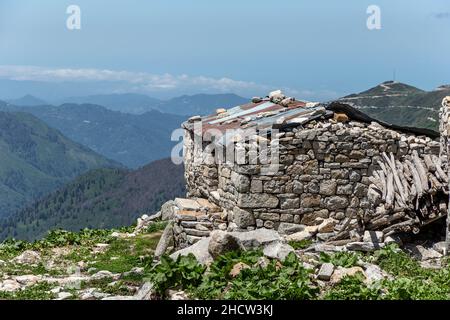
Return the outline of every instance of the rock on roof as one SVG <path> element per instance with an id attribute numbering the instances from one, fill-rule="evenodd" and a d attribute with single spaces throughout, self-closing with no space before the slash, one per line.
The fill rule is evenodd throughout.
<path id="1" fill-rule="evenodd" d="M 184 129 L 193 130 L 195 121 L 202 121 L 202 134 L 212 131 L 224 133 L 229 129 L 244 129 L 255 128 L 258 130 L 265 130 L 269 131 L 273 128 L 282 128 L 301 125 L 320 118 L 324 119 L 333 117 L 335 113 L 345 113 L 350 119 L 367 123 L 377 122 L 386 127 L 395 130 L 420 135 L 425 135 L 434 138 L 439 137 L 439 133 L 433 130 L 420 128 L 404 127 L 386 123 L 375 119 L 354 108 L 349 105 L 337 102 L 333 102 L 326 104 L 311 102 L 301 101 L 291 97 L 287 97 L 279 90 L 271 92 L 266 98 L 254 97 L 250 103 L 238 106 L 228 109 L 217 109 L 215 114 L 203 117 L 197 116 L 191 117 L 187 122 L 183 123 Z"/>

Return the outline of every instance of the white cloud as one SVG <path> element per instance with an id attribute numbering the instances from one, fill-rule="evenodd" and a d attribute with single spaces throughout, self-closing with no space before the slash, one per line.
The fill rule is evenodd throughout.
<path id="1" fill-rule="evenodd" d="M 319 96 L 326 98 L 333 95 L 333 92 L 326 91 L 318 92 L 307 90 L 297 90 L 289 88 L 273 86 L 246 81 L 236 80 L 224 77 L 220 78 L 215 78 L 203 76 L 192 76 L 184 74 L 179 75 L 165 74 L 154 74 L 143 72 L 120 71 L 104 69 L 80 68 L 81 69 L 69 68 L 47 68 L 35 66 L 0 65 L 0 78 L 23 81 L 27 80 L 49 82 L 84 82 L 88 81 L 105 82 L 120 82 L 126 84 L 119 89 L 125 92 L 156 93 L 169 92 L 182 92 L 227 93 L 231 92 L 247 96 L 258 95 L 265 95 L 270 91 L 277 89 L 282 89 L 286 94 L 295 96 L 300 99 L 314 99 Z"/>

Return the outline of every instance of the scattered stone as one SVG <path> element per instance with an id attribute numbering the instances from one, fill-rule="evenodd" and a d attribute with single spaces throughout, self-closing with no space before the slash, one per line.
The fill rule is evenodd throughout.
<path id="1" fill-rule="evenodd" d="M 318 226 L 318 232 L 321 233 L 328 233 L 333 232 L 334 228 L 338 222 L 337 220 L 330 218 L 326 219 Z"/>
<path id="2" fill-rule="evenodd" d="M 241 245 L 239 240 L 235 237 L 229 233 L 222 231 L 218 230 L 212 232 L 208 246 L 208 250 L 213 258 L 217 257 L 227 252 L 231 251 L 235 251 L 241 249 Z"/>
<path id="3" fill-rule="evenodd" d="M 72 297 L 72 294 L 68 292 L 59 292 L 57 295 L 57 299 L 55 300 L 65 300 Z"/>
<path id="4" fill-rule="evenodd" d="M 304 230 L 306 226 L 297 224 L 285 222 L 281 222 L 278 228 L 278 232 L 283 235 L 288 235 L 296 233 Z"/>
<path id="5" fill-rule="evenodd" d="M 288 241 L 300 241 L 312 239 L 311 238 L 315 235 L 305 230 L 303 231 L 297 232 L 289 235 L 284 238 Z"/>
<path id="6" fill-rule="evenodd" d="M 27 286 L 36 284 L 40 279 L 41 277 L 34 275 L 21 275 L 21 276 L 14 277 L 16 281 L 21 284 Z"/>
<path id="7" fill-rule="evenodd" d="M 403 244 L 401 237 L 400 237 L 397 235 L 392 235 L 384 238 L 384 243 L 388 244 L 391 243 L 396 243 L 400 246 L 404 245 Z"/>
<path id="8" fill-rule="evenodd" d="M 294 250 L 290 245 L 280 242 L 274 242 L 265 246 L 263 250 L 263 254 L 267 257 L 281 261 L 284 261 L 287 256 L 292 252 L 294 252 Z"/>
<path id="9" fill-rule="evenodd" d="M 334 271 L 331 277 L 330 282 L 333 284 L 339 283 L 345 276 L 353 276 L 357 274 L 358 272 L 361 273 L 366 279 L 366 275 L 364 271 L 361 267 L 357 266 L 353 267 L 347 268 L 340 267 L 337 267 Z"/>
<path id="10" fill-rule="evenodd" d="M 21 254 L 13 259 L 12 261 L 21 264 L 25 264 L 34 265 L 38 264 L 41 260 L 41 257 L 39 253 L 35 251 L 30 250 L 26 250 Z"/>
<path id="11" fill-rule="evenodd" d="M 163 232 L 156 248 L 154 253 L 154 257 L 157 259 L 161 257 L 167 250 L 170 244 L 173 240 L 173 227 L 172 223 L 168 223 Z"/>
<path id="12" fill-rule="evenodd" d="M 100 280 L 106 278 L 111 278 L 117 280 L 120 276 L 120 274 L 115 274 L 111 272 L 106 270 L 101 270 L 103 271 L 99 271 L 91 276 L 91 279 L 94 280 Z"/>
<path id="13" fill-rule="evenodd" d="M 241 209 L 237 207 L 233 208 L 233 213 L 234 221 L 239 228 L 247 228 L 247 227 L 255 225 L 255 220 L 254 215 L 250 212 Z"/>
<path id="14" fill-rule="evenodd" d="M 421 245 L 416 245 L 410 244 L 412 245 L 406 245 L 405 248 L 406 249 L 412 253 L 416 258 L 422 261 L 433 259 L 437 259 L 442 257 L 442 254 L 432 248 L 427 248 Z"/>
<path id="15" fill-rule="evenodd" d="M 251 267 L 246 264 L 242 262 L 238 262 L 240 263 L 235 264 L 229 273 L 229 275 L 233 278 L 237 277 L 243 269 L 248 269 Z"/>
<path id="16" fill-rule="evenodd" d="M 370 242 L 351 242 L 346 245 L 346 249 L 351 251 L 355 251 L 370 252 L 377 250 L 384 246 L 384 245 L 382 242 L 381 244 Z"/>
<path id="17" fill-rule="evenodd" d="M 340 246 L 332 245 L 324 243 L 318 243 L 311 247 L 310 250 L 314 250 L 316 252 L 340 252 L 345 251 L 347 250 L 346 246 Z"/>
<path id="18" fill-rule="evenodd" d="M 278 232 L 274 230 L 261 228 L 255 230 L 244 232 L 231 232 L 230 234 L 235 237 L 239 240 L 241 245 L 246 249 L 255 249 L 263 247 L 271 243 L 281 241 L 282 239 Z"/>
<path id="19" fill-rule="evenodd" d="M 210 240 L 210 238 L 203 238 L 192 245 L 183 249 L 177 251 L 171 254 L 170 257 L 175 260 L 178 256 L 183 255 L 181 256 L 186 256 L 191 253 L 194 255 L 198 262 L 205 265 L 209 264 L 214 260 L 208 249 Z"/>
<path id="20" fill-rule="evenodd" d="M 368 283 L 372 283 L 380 281 L 386 278 L 391 279 L 392 277 L 378 266 L 373 264 L 366 263 L 362 266 L 365 268 L 365 272 L 366 278 Z"/>
<path id="21" fill-rule="evenodd" d="M 54 294 L 59 294 L 57 293 L 61 292 L 62 288 L 60 287 L 56 287 L 50 290 L 50 292 Z"/>
<path id="22" fill-rule="evenodd" d="M 131 298 L 127 300 L 150 300 L 153 294 L 154 294 L 153 285 L 151 282 L 145 282 L 139 289 L 135 295 Z M 119 299 L 122 300 L 124 299 Z"/>
<path id="23" fill-rule="evenodd" d="M 318 272 L 317 277 L 319 280 L 328 281 L 329 281 L 333 273 L 334 269 L 334 265 L 330 263 L 325 263 L 323 264 L 322 264 Z"/>
<path id="24" fill-rule="evenodd" d="M 264 269 L 268 267 L 270 263 L 270 261 L 267 257 L 263 256 L 264 257 L 259 257 L 258 260 L 255 265 L 256 267 L 260 267 L 260 268 Z"/>
<path id="25" fill-rule="evenodd" d="M 175 212 L 175 203 L 173 200 L 169 200 L 171 201 L 168 201 L 161 206 L 161 218 L 164 222 L 165 221 L 173 219 Z"/>
<path id="26" fill-rule="evenodd" d="M 384 235 L 382 231 L 369 231 L 367 230 L 364 232 L 363 241 L 366 242 L 380 243 L 384 241 Z"/>
<path id="27" fill-rule="evenodd" d="M 446 244 L 445 240 L 440 242 L 434 243 L 433 245 L 433 249 L 441 254 L 445 254 Z"/>
<path id="28" fill-rule="evenodd" d="M 186 292 L 182 291 L 170 290 L 169 289 L 166 293 L 168 300 L 189 300 L 189 297 Z"/>
<path id="29" fill-rule="evenodd" d="M 20 283 L 15 280 L 9 279 L 0 282 L 0 291 L 11 292 L 13 292 L 19 290 L 21 287 Z"/>
<path id="30" fill-rule="evenodd" d="M 175 200 L 175 204 L 180 210 L 193 211 L 200 211 L 201 207 L 199 203 L 197 201 L 192 199 L 176 198 Z"/>
<path id="31" fill-rule="evenodd" d="M 139 300 L 141 299 L 136 299 L 136 297 L 134 296 L 107 296 L 109 297 L 105 297 L 100 300 Z"/>

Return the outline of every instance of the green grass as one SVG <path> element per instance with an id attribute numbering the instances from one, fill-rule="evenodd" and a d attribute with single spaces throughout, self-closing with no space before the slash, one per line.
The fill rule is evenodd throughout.
<path id="1" fill-rule="evenodd" d="M 122 273 L 128 271 L 134 267 L 144 267 L 148 264 L 148 260 L 152 258 L 152 255 L 157 245 L 161 233 L 154 233 L 152 234 L 145 234 L 139 235 L 133 238 L 121 239 L 113 240 L 105 252 L 100 254 L 95 258 L 96 263 L 92 264 L 91 266 L 100 270 L 107 270 L 116 273 Z"/>
<path id="2" fill-rule="evenodd" d="M 45 282 L 41 282 L 41 283 L 28 287 L 24 289 L 13 292 L 8 292 L 0 291 L 0 299 L 15 300 L 47 300 L 56 298 L 54 293 L 49 292 L 54 286 Z"/>
<path id="3" fill-rule="evenodd" d="M 288 244 L 295 249 L 295 250 L 308 248 L 313 243 L 312 240 L 304 239 L 306 240 L 296 241 L 289 241 Z"/>
<path id="4" fill-rule="evenodd" d="M 320 262 L 325 263 L 331 263 L 335 266 L 339 266 L 347 268 L 351 267 L 356 265 L 361 255 L 353 252 L 337 252 L 332 254 L 328 254 L 324 252 L 320 252 Z"/>

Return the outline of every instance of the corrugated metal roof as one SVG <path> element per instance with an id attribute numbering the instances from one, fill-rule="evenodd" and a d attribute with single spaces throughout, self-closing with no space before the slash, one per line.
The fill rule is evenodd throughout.
<path id="1" fill-rule="evenodd" d="M 238 106 L 204 117 L 194 117 L 183 124 L 183 127 L 189 130 L 194 130 L 194 122 L 201 121 L 202 135 L 204 140 L 208 141 L 213 137 L 217 138 L 217 132 L 221 132 L 222 136 L 217 142 L 226 139 L 230 139 L 230 136 L 240 135 L 239 133 L 227 132 L 230 129 L 241 129 L 245 131 L 256 130 L 256 132 L 265 132 L 270 135 L 272 129 L 298 126 L 320 118 L 328 118 L 333 117 L 334 112 L 345 113 L 350 119 L 368 123 L 374 121 L 379 123 L 386 127 L 391 129 L 418 135 L 426 135 L 433 138 L 439 137 L 439 133 L 427 129 L 403 127 L 390 124 L 377 120 L 346 104 L 336 102 L 332 102 L 327 104 L 311 103 L 293 100 L 283 101 L 271 98 L 265 98 L 258 101 Z"/>
<path id="2" fill-rule="evenodd" d="M 215 114 L 195 119 L 202 122 L 202 133 L 210 131 L 219 131 L 223 133 L 229 129 L 242 129 L 255 128 L 258 130 L 267 130 L 274 126 L 281 126 L 287 124 L 291 124 L 295 123 L 300 124 L 307 122 L 313 117 L 325 113 L 325 108 L 318 104 L 314 104 L 301 101 L 292 100 L 287 103 L 277 103 L 268 98 L 260 101 L 234 107 Z M 192 128 L 192 123 L 184 123 L 185 128 Z"/>

